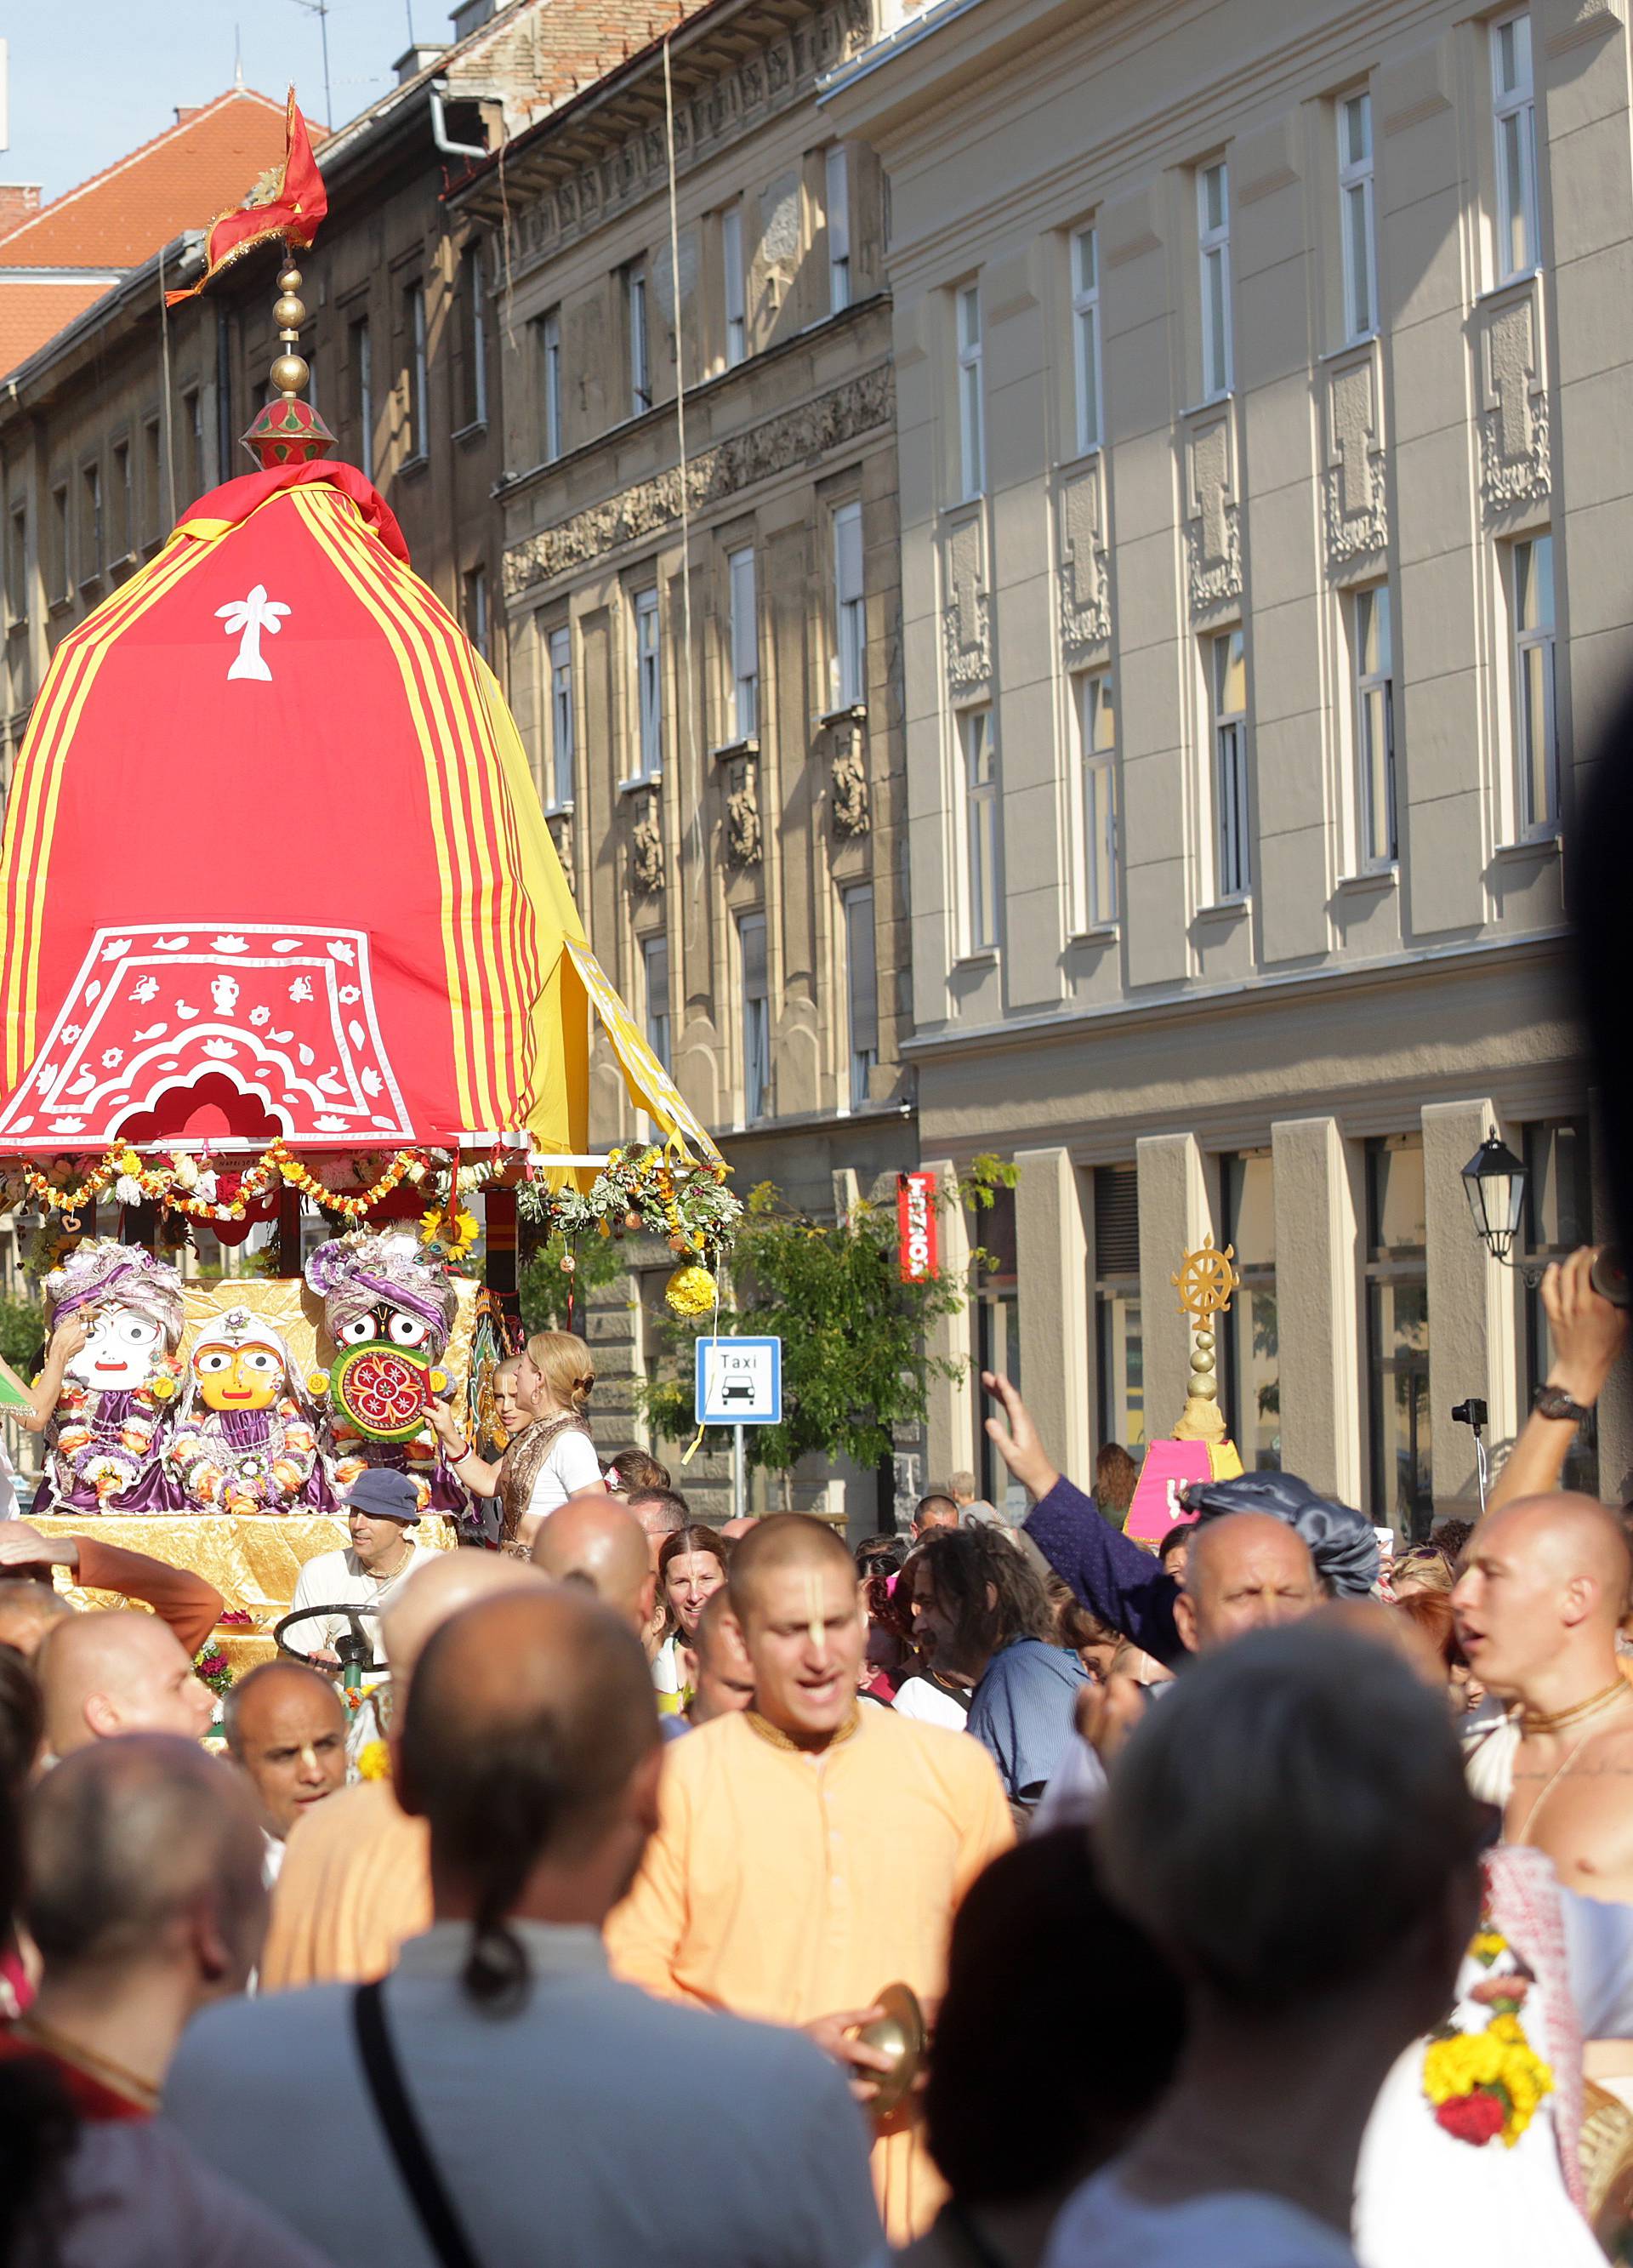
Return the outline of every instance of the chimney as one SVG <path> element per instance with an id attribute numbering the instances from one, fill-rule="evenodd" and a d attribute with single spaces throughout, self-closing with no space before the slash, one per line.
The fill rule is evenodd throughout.
<path id="1" fill-rule="evenodd" d="M 40 210 L 41 190 L 39 184 L 0 184 L 0 236 L 8 233 Z"/>
<path id="2" fill-rule="evenodd" d="M 395 61 L 394 67 L 400 85 L 416 77 L 433 65 L 438 59 L 446 52 L 446 43 L 417 41 L 407 48 Z"/>
<path id="3" fill-rule="evenodd" d="M 199 114 L 203 106 L 194 106 L 188 107 L 176 106 L 175 110 L 175 121 L 178 127 L 184 125 Z"/>

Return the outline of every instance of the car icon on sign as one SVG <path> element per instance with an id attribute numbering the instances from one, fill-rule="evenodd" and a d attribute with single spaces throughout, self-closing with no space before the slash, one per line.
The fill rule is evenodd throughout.
<path id="1" fill-rule="evenodd" d="M 725 1403 L 745 1402 L 752 1405 L 756 1398 L 753 1381 L 746 1378 L 737 1378 L 727 1381 L 724 1388 L 722 1398 Z"/>

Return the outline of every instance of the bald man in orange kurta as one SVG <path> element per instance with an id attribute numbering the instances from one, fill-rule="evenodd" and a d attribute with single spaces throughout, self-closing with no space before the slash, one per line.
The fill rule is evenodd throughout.
<path id="1" fill-rule="evenodd" d="M 857 1705 L 855 1684 L 865 1637 L 850 1557 L 831 1530 L 794 1514 L 761 1522 L 739 1545 L 731 1570 L 732 1601 L 756 1678 L 754 1706 L 698 1727 L 666 1752 L 658 1828 L 631 1892 L 608 1920 L 606 1935 L 614 1970 L 658 1993 L 817 2029 L 823 2044 L 849 2061 L 842 2036 L 887 1983 L 901 1980 L 932 2005 L 943 1991 L 950 1920 L 970 1881 L 1014 1839 L 1011 1815 L 992 1759 L 971 1737 Z M 874 2178 L 888 2235 L 899 2244 L 927 2228 L 945 2192 L 911 2118 L 898 2117 L 873 2151 Z"/>

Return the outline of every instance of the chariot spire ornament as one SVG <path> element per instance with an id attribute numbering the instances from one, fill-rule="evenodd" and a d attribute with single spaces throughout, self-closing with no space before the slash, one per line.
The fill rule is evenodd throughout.
<path id="1" fill-rule="evenodd" d="M 1219 1408 L 1215 1335 L 1211 1327 L 1214 1314 L 1228 1312 L 1232 1296 L 1240 1283 L 1233 1264 L 1233 1245 L 1218 1251 L 1210 1233 L 1197 1250 L 1187 1255 L 1171 1281 L 1179 1293 L 1180 1310 L 1194 1318 L 1194 1342 L 1186 1405 L 1172 1438 L 1221 1444 L 1225 1439 L 1225 1419 Z"/>
<path id="2" fill-rule="evenodd" d="M 300 269 L 291 262 L 279 273 L 273 317 L 278 329 L 282 350 L 271 365 L 268 377 L 278 397 L 264 405 L 241 438 L 243 445 L 264 470 L 320 460 L 333 446 L 336 438 L 313 405 L 301 398 L 310 380 L 310 366 L 298 350 L 300 328 L 308 312 L 298 294 L 303 280 Z"/>

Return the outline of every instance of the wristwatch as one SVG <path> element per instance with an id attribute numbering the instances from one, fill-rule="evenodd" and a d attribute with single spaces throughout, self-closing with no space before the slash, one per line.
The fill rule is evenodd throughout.
<path id="1" fill-rule="evenodd" d="M 1589 1407 L 1579 1403 L 1562 1387 L 1545 1383 L 1536 1390 L 1534 1405 L 1539 1413 L 1552 1420 L 1567 1420 L 1580 1425 L 1591 1414 Z"/>

